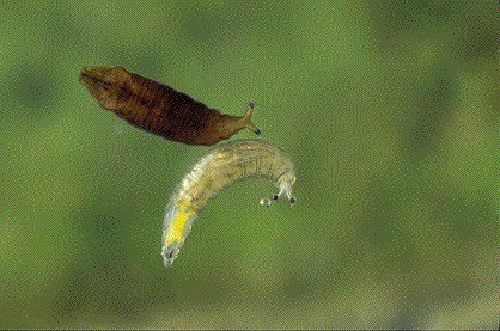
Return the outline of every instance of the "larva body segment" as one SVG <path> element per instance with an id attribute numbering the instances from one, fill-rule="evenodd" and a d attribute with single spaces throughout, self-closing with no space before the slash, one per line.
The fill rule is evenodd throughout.
<path id="1" fill-rule="evenodd" d="M 232 116 L 223 114 L 216 110 L 212 109 L 182 93 L 176 91 L 170 87 L 138 75 L 128 72 L 124 67 L 84 67 L 80 73 L 80 81 L 97 101 L 100 107 L 111 111 L 131 124 L 150 133 L 156 134 L 168 140 L 176 141 L 191 145 L 212 145 L 231 136 L 243 128 L 248 128 L 259 134 L 260 130 L 250 121 L 254 105 L 249 105 L 247 112 L 242 116 Z"/>
<path id="2" fill-rule="evenodd" d="M 292 187 L 295 181 L 295 177 L 292 163 L 282 150 L 268 143 L 258 140 L 240 140 L 218 145 L 201 158 L 183 178 L 179 187 L 173 192 L 167 207 L 164 222 L 161 254 L 164 259 L 165 266 L 169 267 L 177 255 L 179 250 L 189 233 L 191 227 L 196 218 L 198 213 L 219 190 L 237 181 L 255 177 L 261 177 L 272 181 L 279 190 L 276 194 L 263 205 L 268 206 L 280 197 L 285 195 L 293 204 Z"/>

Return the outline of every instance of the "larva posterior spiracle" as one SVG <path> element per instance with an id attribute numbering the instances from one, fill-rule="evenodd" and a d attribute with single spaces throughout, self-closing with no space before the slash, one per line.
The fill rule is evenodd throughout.
<path id="1" fill-rule="evenodd" d="M 180 185 L 173 193 L 167 206 L 164 221 L 161 253 L 166 267 L 171 266 L 179 250 L 190 231 L 192 225 L 201 209 L 206 205 L 210 198 L 214 197 L 223 187 L 230 185 L 236 181 L 243 180 L 253 177 L 260 177 L 268 179 L 273 182 L 278 189 L 277 193 L 266 199 L 261 199 L 261 205 L 267 207 L 284 195 L 290 203 L 294 203 L 295 199 L 292 194 L 292 187 L 295 181 L 295 176 L 291 160 L 278 148 L 269 143 L 259 140 L 240 140 L 218 145 L 203 156 L 183 178 Z"/>

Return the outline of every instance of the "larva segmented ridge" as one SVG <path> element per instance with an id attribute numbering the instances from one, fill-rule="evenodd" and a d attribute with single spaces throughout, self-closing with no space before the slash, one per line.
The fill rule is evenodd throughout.
<path id="1" fill-rule="evenodd" d="M 167 207 L 164 222 L 161 254 L 164 259 L 165 266 L 169 267 L 177 255 L 179 250 L 189 233 L 190 229 L 198 214 L 210 199 L 216 195 L 222 188 L 240 180 L 256 177 L 266 178 L 274 183 L 279 191 L 270 198 L 261 200 L 261 205 L 268 206 L 284 195 L 292 204 L 295 200 L 292 194 L 292 189 L 295 179 L 292 161 L 280 149 L 267 142 L 256 140 L 240 140 L 218 145 L 203 156 L 183 178 L 178 188 L 173 192 Z"/>

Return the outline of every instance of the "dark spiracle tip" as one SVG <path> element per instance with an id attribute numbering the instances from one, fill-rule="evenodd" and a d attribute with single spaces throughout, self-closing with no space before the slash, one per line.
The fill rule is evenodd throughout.
<path id="1" fill-rule="evenodd" d="M 255 107 L 255 102 L 251 101 L 252 102 L 249 102 L 248 106 L 250 109 L 254 109 Z"/>
<path id="2" fill-rule="evenodd" d="M 260 129 L 256 129 L 255 132 L 256 135 L 260 135 L 261 134 L 261 130 Z"/>

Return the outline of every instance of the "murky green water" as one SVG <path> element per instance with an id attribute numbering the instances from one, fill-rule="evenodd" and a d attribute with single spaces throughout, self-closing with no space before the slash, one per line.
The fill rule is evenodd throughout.
<path id="1" fill-rule="evenodd" d="M 0 328 L 15 328 L 495 328 L 498 315 L 497 261 L 498 243 L 497 145 L 498 79 L 496 3 L 492 1 L 391 1 L 257 2 L 32 2 L 0 5 Z M 267 209 L 259 208 L 259 199 L 274 191 L 267 181 L 245 181 L 225 190 L 203 210 L 174 267 L 165 270 L 159 252 L 164 209 L 174 185 L 207 148 L 187 146 L 144 133 L 97 106 L 78 81 L 79 68 L 87 65 L 118 65 L 169 85 L 227 114 L 240 115 L 252 98 L 257 103 L 253 121 L 262 129 L 262 138 L 284 148 L 295 163 L 297 178 L 294 190 L 298 202 L 292 209 L 285 201 Z M 231 139 L 253 139 L 256 135 L 243 131 Z"/>

